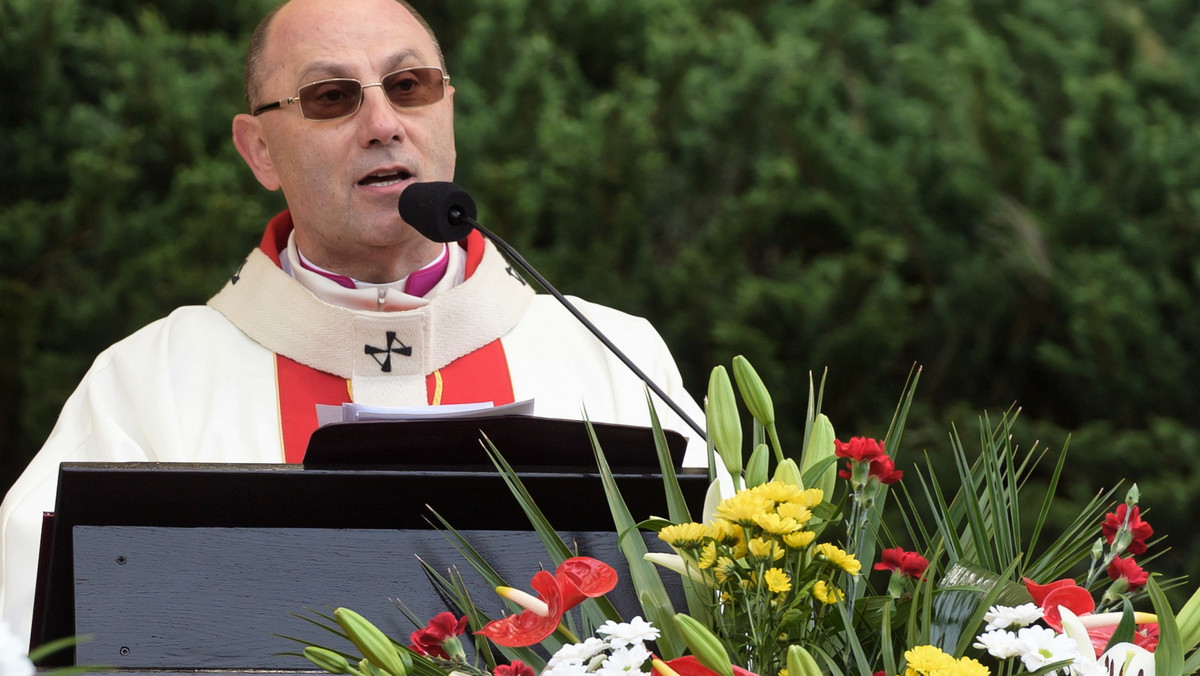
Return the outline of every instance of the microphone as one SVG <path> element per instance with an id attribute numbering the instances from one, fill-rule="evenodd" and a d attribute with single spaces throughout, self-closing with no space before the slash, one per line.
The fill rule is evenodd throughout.
<path id="1" fill-rule="evenodd" d="M 430 240 L 444 243 L 461 241 L 473 228 L 489 239 L 512 261 L 537 281 L 540 286 L 553 296 L 613 354 L 700 436 L 701 440 L 708 440 L 704 428 L 699 425 L 628 357 L 514 249 L 500 238 L 475 220 L 477 209 L 474 201 L 467 192 L 452 182 L 422 182 L 409 185 L 401 194 L 398 203 L 398 211 L 403 220 Z"/>

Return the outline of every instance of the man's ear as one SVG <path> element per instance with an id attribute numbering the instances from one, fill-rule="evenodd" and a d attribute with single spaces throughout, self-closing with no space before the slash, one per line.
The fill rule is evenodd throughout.
<path id="1" fill-rule="evenodd" d="M 239 153 L 255 175 L 258 181 L 267 189 L 273 191 L 281 187 L 259 119 L 249 114 L 238 114 L 233 118 L 232 129 L 233 141 Z"/>

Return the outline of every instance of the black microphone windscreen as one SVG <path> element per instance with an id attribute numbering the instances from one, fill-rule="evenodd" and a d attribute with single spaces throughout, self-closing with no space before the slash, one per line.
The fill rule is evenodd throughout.
<path id="1" fill-rule="evenodd" d="M 477 213 L 476 205 L 468 193 L 453 182 L 422 182 L 411 184 L 402 192 L 398 202 L 398 208 L 401 218 L 428 239 L 438 242 L 456 242 L 465 238 L 473 228 L 464 218 L 474 220 Z"/>

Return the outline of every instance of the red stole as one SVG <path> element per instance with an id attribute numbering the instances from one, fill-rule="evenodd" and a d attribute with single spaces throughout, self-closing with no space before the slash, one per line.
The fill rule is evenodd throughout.
<path id="1" fill-rule="evenodd" d="M 301 364 L 276 353 L 276 370 L 280 425 L 285 463 L 302 462 L 310 437 L 317 427 L 316 404 L 338 405 L 351 400 L 348 380 Z M 506 356 L 501 343 L 498 339 L 427 375 L 427 399 L 430 404 L 452 404 L 491 401 L 497 405 L 512 403 L 514 399 Z M 279 266 L 279 251 L 285 248 L 292 225 L 290 214 L 285 211 L 271 220 L 264 235 L 260 248 Z M 466 241 L 467 257 L 465 275 L 470 278 L 483 258 L 484 240 L 478 232 L 471 232 Z"/>

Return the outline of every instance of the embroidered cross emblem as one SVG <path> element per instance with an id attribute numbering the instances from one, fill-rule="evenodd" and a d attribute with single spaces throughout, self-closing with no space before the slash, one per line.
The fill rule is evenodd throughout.
<path id="1" fill-rule="evenodd" d="M 512 265 L 510 265 L 505 268 L 507 273 L 518 281 L 524 286 L 528 285 L 526 281 L 521 275 L 517 273 Z"/>
<path id="2" fill-rule="evenodd" d="M 231 276 L 230 280 L 232 284 L 237 284 L 240 280 L 240 275 L 248 259 L 247 259 L 242 262 Z"/>
<path id="3" fill-rule="evenodd" d="M 385 348 L 380 348 L 369 345 L 365 345 L 364 350 L 365 354 L 372 356 L 381 367 L 382 372 L 391 372 L 391 360 L 392 354 L 396 354 L 407 357 L 411 357 L 412 353 L 412 347 L 405 344 L 397 338 L 395 331 L 386 331 L 387 344 Z M 394 343 L 399 345 L 394 347 Z"/>

